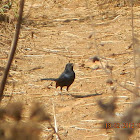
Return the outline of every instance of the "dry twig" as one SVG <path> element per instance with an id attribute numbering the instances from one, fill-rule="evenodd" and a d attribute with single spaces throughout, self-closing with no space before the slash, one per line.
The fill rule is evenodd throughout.
<path id="1" fill-rule="evenodd" d="M 7 78 L 10 68 L 11 64 L 12 64 L 12 60 L 13 60 L 17 45 L 20 31 L 22 19 L 23 10 L 24 6 L 24 0 L 21 0 L 20 2 L 20 6 L 19 15 L 16 27 L 16 29 L 13 41 L 11 47 L 10 55 L 9 56 L 7 65 L 5 70 L 4 73 L 0 86 L 0 102 L 2 100 L 3 94 L 3 93 L 5 86 Z"/>

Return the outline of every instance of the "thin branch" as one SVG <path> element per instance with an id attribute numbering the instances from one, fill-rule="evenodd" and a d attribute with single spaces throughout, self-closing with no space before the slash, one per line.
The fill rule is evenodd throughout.
<path id="1" fill-rule="evenodd" d="M 58 134 L 58 128 L 56 119 L 55 106 L 53 101 L 52 99 L 53 109 L 54 118 L 54 122 L 55 126 L 54 129 L 56 136 L 56 140 L 61 140 L 61 139 Z"/>
<path id="2" fill-rule="evenodd" d="M 2 80 L 0 86 L 0 101 L 2 100 L 3 94 L 3 93 L 5 86 L 7 78 L 10 68 L 10 67 L 12 63 L 12 59 L 13 61 L 14 56 L 17 46 L 19 36 L 21 25 L 23 12 L 24 4 L 24 0 L 21 0 L 20 3 L 19 16 L 17 22 L 16 29 L 13 41 L 11 47 L 10 54 L 9 56 L 7 65 L 3 75 Z"/>

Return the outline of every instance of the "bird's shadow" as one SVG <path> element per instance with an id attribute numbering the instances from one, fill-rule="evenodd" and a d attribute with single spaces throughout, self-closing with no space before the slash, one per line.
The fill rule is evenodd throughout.
<path id="1" fill-rule="evenodd" d="M 75 95 L 71 94 L 72 97 L 77 98 L 85 98 L 94 96 L 101 95 L 103 94 L 101 93 L 96 93 L 94 94 L 81 95 Z"/>

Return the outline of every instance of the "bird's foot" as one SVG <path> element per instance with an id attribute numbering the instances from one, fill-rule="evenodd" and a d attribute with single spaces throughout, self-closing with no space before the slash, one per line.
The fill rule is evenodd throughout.
<path id="1" fill-rule="evenodd" d="M 55 95 L 58 96 L 59 95 L 63 95 L 61 91 L 57 92 L 59 91 L 55 91 Z"/>
<path id="2" fill-rule="evenodd" d="M 68 91 L 67 92 L 69 96 L 72 96 Z"/>
<path id="3" fill-rule="evenodd" d="M 57 96 L 59 95 L 59 92 L 57 91 L 56 90 L 54 95 Z"/>

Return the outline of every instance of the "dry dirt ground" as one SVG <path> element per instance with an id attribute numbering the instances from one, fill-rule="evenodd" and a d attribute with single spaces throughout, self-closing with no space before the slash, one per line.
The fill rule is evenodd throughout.
<path id="1" fill-rule="evenodd" d="M 119 117 L 130 107 L 133 101 L 133 94 L 115 84 L 111 85 L 111 86 L 106 83 L 108 77 L 104 70 L 101 69 L 98 63 L 94 64 L 89 58 L 98 55 L 98 49 L 104 65 L 107 64 L 113 67 L 113 77 L 118 80 L 119 83 L 124 84 L 132 90 L 134 86 L 134 75 L 133 54 L 131 46 L 131 10 L 130 6 L 126 5 L 105 4 L 99 5 L 96 0 L 91 1 L 79 0 L 54 1 L 42 0 L 26 0 L 24 10 L 24 21 L 22 25 L 17 51 L 13 62 L 5 92 L 6 96 L 12 94 L 12 98 L 5 96 L 2 101 L 2 106 L 4 106 L 10 102 L 21 101 L 25 104 L 25 111 L 23 117 L 27 118 L 29 114 L 29 109 L 32 103 L 37 101 L 43 105 L 47 112 L 51 114 L 52 118 L 54 114 L 53 107 L 54 105 L 58 129 L 58 133 L 63 140 L 108 140 L 113 135 L 114 131 L 106 131 L 106 129 L 101 129 L 101 123 L 104 121 L 97 116 L 103 111 L 98 106 L 97 101 L 101 99 L 108 101 L 114 96 L 118 96 L 116 114 Z M 69 62 L 75 63 L 74 70 L 76 74 L 76 78 L 69 90 L 70 94 L 75 95 L 102 94 L 84 98 L 74 98 L 68 95 L 64 87 L 62 95 L 58 94 L 61 90 L 55 88 L 55 83 L 50 81 L 40 81 L 41 78 L 58 77 L 64 69 L 65 65 Z M 14 31 L 13 29 L 14 25 L 7 24 L 5 29 L 1 29 L 1 33 L 2 37 L 0 47 L 0 65 L 4 68 L 7 61 L 7 56 L 10 49 L 10 45 Z M 140 26 L 139 12 L 140 8 L 137 4 L 134 8 L 134 18 L 135 34 L 140 35 Z M 43 124 L 42 140 L 45 140 L 50 131 L 47 126 L 48 125 Z M 135 140 L 139 139 L 139 130 L 137 129 L 131 139 Z M 116 94 L 111 91 L 112 86 L 116 88 Z M 6 33 L 11 35 L 10 37 L 6 38 Z M 5 27 L 3 22 L 1 26 Z"/>

